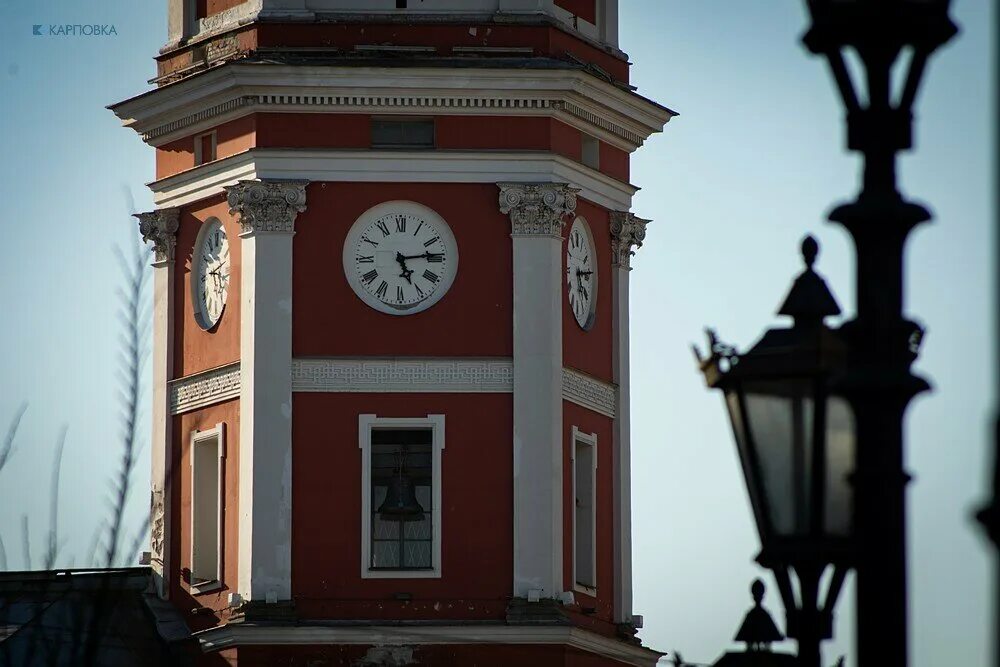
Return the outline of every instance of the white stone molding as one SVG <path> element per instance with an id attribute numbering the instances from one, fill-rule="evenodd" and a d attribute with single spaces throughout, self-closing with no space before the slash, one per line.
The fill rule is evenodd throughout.
<path id="1" fill-rule="evenodd" d="M 607 209 L 630 208 L 637 188 L 564 157 L 545 152 L 433 151 L 388 151 L 321 149 L 272 149 L 257 148 L 193 168 L 150 184 L 156 204 L 160 206 L 183 206 L 223 193 L 226 187 L 248 179 L 279 180 L 305 180 L 317 182 L 496 183 L 572 183 L 581 189 L 577 195 Z"/>
<path id="2" fill-rule="evenodd" d="M 610 211 L 610 229 L 612 237 L 612 257 L 613 265 L 631 269 L 631 258 L 642 245 L 646 235 L 646 226 L 652 221 L 640 218 L 629 212 Z"/>
<path id="3" fill-rule="evenodd" d="M 564 399 L 611 418 L 615 418 L 618 396 L 618 391 L 615 385 L 603 382 L 597 379 L 573 369 L 563 368 L 563 387 L 562 394 Z"/>
<path id="4" fill-rule="evenodd" d="M 296 392 L 396 393 L 510 393 L 513 387 L 513 367 L 510 359 L 389 359 L 325 358 L 321 359 L 294 359 L 292 373 L 292 388 Z"/>
<path id="5" fill-rule="evenodd" d="M 576 210 L 578 189 L 563 183 L 497 183 L 500 189 L 499 202 L 501 212 L 510 216 L 512 236 L 549 236 L 561 238 L 565 218 Z"/>
<path id="6" fill-rule="evenodd" d="M 440 625 L 396 625 L 392 626 L 320 624 L 272 625 L 236 624 L 230 623 L 194 633 L 205 653 L 220 651 L 233 647 L 255 645 L 289 646 L 294 645 L 365 645 L 388 646 L 475 644 L 492 645 L 564 645 L 637 667 L 654 667 L 663 653 L 573 626 L 563 625 L 536 626 L 492 624 Z"/>
<path id="7" fill-rule="evenodd" d="M 252 234 L 266 232 L 293 233 L 296 215 L 306 210 L 306 181 L 277 181 L 245 180 L 225 188 L 230 209 L 230 213 L 238 216 L 243 234 Z"/>
<path id="8" fill-rule="evenodd" d="M 143 241 L 152 243 L 156 262 L 173 261 L 175 256 L 176 238 L 176 233 L 179 227 L 179 208 L 174 207 L 170 208 L 161 208 L 151 212 L 145 212 L 133 214 L 138 220 L 139 230 Z"/>
<path id="9" fill-rule="evenodd" d="M 271 65 L 232 63 L 143 94 L 112 106 L 113 113 L 155 147 L 252 113 L 273 112 L 365 113 L 370 114 L 524 115 L 554 117 L 627 151 L 635 150 L 653 133 L 660 132 L 675 113 L 637 94 L 582 71 L 521 69 L 465 68 L 460 78 L 450 68 L 343 67 L 319 65 Z"/>
<path id="10" fill-rule="evenodd" d="M 170 382 L 170 413 L 174 415 L 181 414 L 240 397 L 240 362 L 231 364 L 186 376 Z"/>

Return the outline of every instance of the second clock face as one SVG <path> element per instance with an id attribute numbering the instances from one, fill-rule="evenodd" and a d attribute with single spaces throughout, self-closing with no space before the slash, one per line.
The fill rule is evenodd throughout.
<path id="1" fill-rule="evenodd" d="M 577 217 L 570 230 L 567 242 L 566 270 L 567 274 L 567 298 L 575 319 L 584 330 L 589 329 L 593 324 L 596 312 L 597 273 L 595 251 L 589 228 L 585 220 Z"/>
<path id="2" fill-rule="evenodd" d="M 365 212 L 353 225 L 346 240 L 343 255 L 345 275 L 353 290 L 365 303 L 379 311 L 396 315 L 412 314 L 427 309 L 442 298 L 454 280 L 458 262 L 457 245 L 448 225 L 436 212 L 415 202 L 394 201 L 381 204 Z"/>
<path id="3" fill-rule="evenodd" d="M 192 287 L 194 291 L 195 317 L 199 325 L 204 329 L 209 330 L 218 323 L 227 300 L 230 275 L 230 263 L 228 239 L 222 223 L 217 218 L 212 218 L 205 222 L 198 236 L 194 250 Z"/>

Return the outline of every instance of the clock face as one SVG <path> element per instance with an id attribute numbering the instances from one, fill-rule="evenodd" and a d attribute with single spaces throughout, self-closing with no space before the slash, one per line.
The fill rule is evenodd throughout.
<path id="1" fill-rule="evenodd" d="M 192 286 L 196 320 L 202 328 L 208 330 L 217 324 L 222 314 L 227 299 L 230 276 L 230 264 L 229 245 L 224 227 L 218 219 L 212 218 L 205 222 L 198 236 L 194 250 Z"/>
<path id="2" fill-rule="evenodd" d="M 588 225 L 583 218 L 577 216 L 570 230 L 567 242 L 566 270 L 567 274 L 567 295 L 570 307 L 579 326 L 586 330 L 592 327 L 595 318 L 597 283 L 598 274 L 596 266 L 594 245 Z"/>
<path id="3" fill-rule="evenodd" d="M 392 201 L 378 205 L 367 211 L 355 222 L 347 236 L 343 256 L 345 275 L 355 293 L 368 305 L 382 312 L 395 315 L 409 315 L 426 310 L 442 298 L 454 280 L 458 263 L 457 245 L 448 225 L 437 213 L 422 205 L 407 201 Z"/>

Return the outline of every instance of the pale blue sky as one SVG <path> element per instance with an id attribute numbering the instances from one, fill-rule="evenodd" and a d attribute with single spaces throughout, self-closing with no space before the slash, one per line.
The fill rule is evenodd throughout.
<path id="1" fill-rule="evenodd" d="M 640 92 L 682 113 L 634 157 L 633 181 L 642 188 L 633 211 L 654 221 L 632 271 L 633 424 L 635 607 L 647 620 L 641 636 L 656 649 L 680 649 L 688 661 L 712 662 L 727 645 L 749 603 L 748 582 L 760 573 L 751 560 L 759 548 L 720 397 L 705 391 L 688 350 L 706 324 L 716 326 L 725 339 L 745 348 L 776 319 L 771 316 L 800 266 L 796 246 L 805 232 L 816 234 L 824 247 L 818 264 L 848 314 L 853 310 L 853 252 L 843 230 L 822 220 L 832 204 L 855 193 L 858 160 L 844 153 L 840 106 L 822 62 L 809 56 L 797 42 L 807 23 L 801 1 L 622 0 L 621 43 L 635 64 L 632 77 Z M 145 90 L 154 71 L 152 57 L 165 40 L 165 3 L 160 0 L 0 0 L 0 311 L 7 322 L 0 336 L 0 427 L 24 400 L 29 402 L 15 456 L 0 478 L 0 528 L 10 568 L 22 568 L 21 515 L 28 515 L 36 565 L 44 547 L 50 471 L 59 427 L 69 424 L 60 507 L 60 532 L 66 541 L 59 565 L 84 564 L 119 454 L 113 391 L 117 335 L 114 294 L 120 280 L 111 248 L 135 239 L 127 192 L 141 211 L 153 208 L 144 183 L 153 178 L 153 153 L 103 107 Z M 918 368 L 932 380 L 936 391 L 917 400 L 909 413 L 910 531 L 913 664 L 924 667 L 987 664 L 990 575 L 984 542 L 969 520 L 970 510 L 984 497 L 993 354 L 990 159 L 992 107 L 988 0 L 955 0 L 954 13 L 964 32 L 932 61 L 918 106 L 917 152 L 901 161 L 902 190 L 929 204 L 937 219 L 913 234 L 908 257 L 908 311 L 930 329 Z M 116 37 L 32 37 L 32 24 L 115 24 Z M 837 640 L 826 649 L 827 664 L 851 650 L 852 603 L 849 590 L 838 609 Z M 136 525 L 147 505 L 148 453 L 146 447 L 137 469 L 129 519 Z M 772 589 L 768 605 L 780 621 L 781 604 Z"/>

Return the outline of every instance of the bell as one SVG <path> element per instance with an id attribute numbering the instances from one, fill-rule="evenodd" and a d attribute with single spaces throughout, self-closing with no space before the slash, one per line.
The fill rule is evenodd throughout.
<path id="1" fill-rule="evenodd" d="M 401 468 L 398 475 L 394 476 L 389 483 L 385 499 L 377 511 L 383 520 L 394 521 L 420 521 L 424 519 L 424 509 L 416 499 L 414 485 L 411 479 Z"/>

